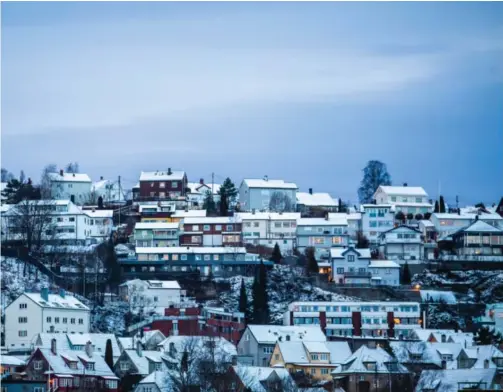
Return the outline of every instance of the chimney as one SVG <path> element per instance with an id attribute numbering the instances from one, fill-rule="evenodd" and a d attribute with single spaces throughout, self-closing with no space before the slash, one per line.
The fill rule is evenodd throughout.
<path id="1" fill-rule="evenodd" d="M 51 341 L 51 351 L 53 355 L 57 355 L 57 342 L 55 338 L 52 338 Z"/>
<path id="2" fill-rule="evenodd" d="M 172 173 L 171 168 L 168 168 L 167 175 L 171 175 Z"/>
<path id="3" fill-rule="evenodd" d="M 406 187 L 409 185 L 407 183 L 403 183 L 403 186 Z"/>
<path id="4" fill-rule="evenodd" d="M 140 341 L 137 341 L 136 346 L 136 351 L 138 356 L 141 357 L 142 355 L 142 345 Z"/>
<path id="5" fill-rule="evenodd" d="M 263 179 L 265 180 L 263 181 L 268 181 L 268 177 L 266 174 Z"/>
<path id="6" fill-rule="evenodd" d="M 252 210 L 252 214 L 255 214 L 256 210 L 254 207 Z"/>
<path id="7" fill-rule="evenodd" d="M 202 186 L 204 183 L 204 179 L 202 178 L 201 177 L 199 182 Z"/>
<path id="8" fill-rule="evenodd" d="M 65 296 L 66 294 L 64 289 L 60 288 L 60 294 L 61 298 L 65 298 Z"/>
<path id="9" fill-rule="evenodd" d="M 100 176 L 100 180 L 102 181 L 104 179 L 103 176 Z"/>
<path id="10" fill-rule="evenodd" d="M 311 194 L 313 194 L 313 189 L 311 188 L 309 188 L 309 194 L 313 195 Z"/>
<path id="11" fill-rule="evenodd" d="M 49 299 L 49 289 L 47 287 L 43 287 L 45 288 L 42 288 L 40 294 L 42 299 L 47 302 Z"/>
<path id="12" fill-rule="evenodd" d="M 30 185 L 32 184 L 32 182 L 31 178 L 28 178 L 27 184 Z"/>
<path id="13" fill-rule="evenodd" d="M 63 168 L 62 170 L 61 168 L 59 174 L 60 172 L 60 176 L 63 176 L 64 174 Z"/>
<path id="14" fill-rule="evenodd" d="M 72 173 L 73 177 L 75 177 L 75 173 Z"/>
<path id="15" fill-rule="evenodd" d="M 90 358 L 92 358 L 93 354 L 93 348 L 91 340 L 86 343 L 85 349 L 86 355 Z"/>

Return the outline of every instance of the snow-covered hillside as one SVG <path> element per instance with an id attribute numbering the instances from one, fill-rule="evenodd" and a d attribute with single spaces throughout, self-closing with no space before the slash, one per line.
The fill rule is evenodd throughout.
<path id="1" fill-rule="evenodd" d="M 312 285 L 304 275 L 302 270 L 293 268 L 289 266 L 276 265 L 268 273 L 268 289 L 269 305 L 272 323 L 281 324 L 283 319 L 284 312 L 286 312 L 288 304 L 295 301 L 350 301 L 359 300 L 358 298 L 350 297 L 329 292 L 321 289 Z M 251 303 L 252 297 L 252 289 L 253 277 L 248 277 L 236 276 L 229 278 L 224 278 L 216 279 L 216 281 L 225 281 L 230 283 L 231 287 L 230 291 L 220 293 L 218 302 L 213 301 L 208 304 L 222 306 L 229 309 L 238 310 L 238 305 L 241 280 L 244 279 L 247 292 L 248 302 Z"/>

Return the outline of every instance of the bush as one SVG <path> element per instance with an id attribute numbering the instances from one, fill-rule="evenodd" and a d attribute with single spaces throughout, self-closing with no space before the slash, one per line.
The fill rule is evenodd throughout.
<path id="1" fill-rule="evenodd" d="M 407 215 L 407 219 L 410 220 L 411 220 L 415 217 L 414 216 L 412 213 L 408 213 Z"/>
<path id="2" fill-rule="evenodd" d="M 428 212 L 424 214 L 424 219 L 429 220 L 431 216 L 431 214 L 432 213 Z"/>
<path id="3" fill-rule="evenodd" d="M 423 220 L 423 218 L 424 218 L 422 214 L 419 213 L 415 215 L 415 219 L 419 221 L 419 220 Z"/>
<path id="4" fill-rule="evenodd" d="M 403 212 L 401 211 L 400 211 L 396 213 L 395 218 L 396 220 L 401 221 L 405 220 L 405 216 Z"/>

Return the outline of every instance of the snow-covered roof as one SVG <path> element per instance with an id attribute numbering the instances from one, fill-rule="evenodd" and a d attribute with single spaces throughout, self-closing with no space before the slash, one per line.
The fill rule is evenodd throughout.
<path id="1" fill-rule="evenodd" d="M 221 186 L 221 184 L 202 184 L 198 182 L 194 183 L 195 182 L 190 182 L 186 184 L 189 189 L 190 189 L 190 193 L 197 194 L 204 194 L 209 191 L 213 190 L 213 194 L 217 194 Z"/>
<path id="2" fill-rule="evenodd" d="M 406 368 L 384 350 L 380 347 L 376 348 L 369 348 L 366 346 L 362 346 L 356 351 L 350 357 L 343 362 L 343 366 L 338 368 L 331 373 L 335 375 L 339 373 L 406 373 L 408 372 Z M 387 363 L 396 363 L 396 370 L 393 370 L 387 366 Z M 367 368 L 366 363 L 375 363 L 375 368 Z"/>
<path id="3" fill-rule="evenodd" d="M 269 325 L 248 325 L 247 328 L 259 343 L 264 344 L 275 344 L 281 337 L 281 341 L 287 341 L 287 336 L 289 337 L 289 341 L 326 341 L 326 338 L 322 331 L 320 326 L 291 326 Z"/>
<path id="4" fill-rule="evenodd" d="M 164 349 L 164 353 L 169 355 L 173 360 L 173 355 L 176 357 L 181 359 L 184 351 L 187 350 L 197 351 L 200 357 L 207 355 L 214 355 L 217 357 L 227 360 L 237 356 L 237 351 L 236 346 L 224 338 L 222 337 L 196 336 L 169 336 L 157 345 L 160 350 Z M 210 353 L 207 343 L 214 343 L 214 349 L 213 353 Z M 174 346 L 175 352 L 174 355 L 169 349 Z"/>
<path id="5" fill-rule="evenodd" d="M 294 183 L 285 182 L 284 180 L 275 180 L 267 179 L 269 180 L 261 179 L 244 179 L 243 182 L 250 188 L 263 188 L 286 189 L 298 189 L 297 185 Z"/>
<path id="6" fill-rule="evenodd" d="M 464 347 L 464 345 L 459 343 L 441 343 L 433 342 L 432 347 L 441 355 L 452 355 L 452 362 L 447 363 L 446 365 L 448 369 L 453 369 L 457 368 L 457 359 L 461 351 Z"/>
<path id="7" fill-rule="evenodd" d="M 186 224 L 231 224 L 240 223 L 239 217 L 238 216 L 234 217 L 209 217 L 203 216 L 205 217 L 188 217 L 184 218 L 183 223 Z"/>
<path id="8" fill-rule="evenodd" d="M 500 359 L 503 358 L 503 352 L 496 347 L 492 345 L 483 345 L 481 346 L 477 346 L 465 348 L 462 350 L 469 358 L 476 359 L 475 364 L 469 369 L 482 369 L 486 368 L 486 364 L 490 368 L 498 368 L 495 362 L 494 364 L 493 358 L 496 359 L 496 358 Z"/>
<path id="9" fill-rule="evenodd" d="M 282 213 L 270 212 L 256 212 L 254 213 L 251 212 L 247 213 L 239 213 L 235 214 L 243 221 L 246 220 L 281 220 L 279 221 L 286 220 L 296 220 L 300 219 L 301 215 L 300 213 L 294 213 L 286 212 Z"/>
<path id="10" fill-rule="evenodd" d="M 178 218 L 197 217 L 204 217 L 208 214 L 206 210 L 186 210 L 188 211 L 182 210 L 176 210 L 172 215 L 173 218 Z"/>
<path id="11" fill-rule="evenodd" d="M 202 254 L 234 254 L 239 253 L 246 254 L 246 247 L 136 247 L 136 254 Z"/>
<path id="12" fill-rule="evenodd" d="M 135 229 L 158 229 L 160 230 L 165 229 L 169 229 L 174 230 L 179 228 L 179 223 L 177 222 L 139 222 L 135 224 Z"/>
<path id="13" fill-rule="evenodd" d="M 301 192 L 297 192 L 296 196 L 297 200 L 297 204 L 308 206 L 334 207 L 338 206 L 338 201 L 334 200 L 328 193 L 315 193 Z"/>
<path id="14" fill-rule="evenodd" d="M 340 364 L 352 355 L 348 342 L 303 341 L 282 341 L 277 343 L 284 362 L 290 364 L 306 364 L 311 362 L 309 355 L 319 353 L 330 354 L 330 364 Z"/>
<path id="15" fill-rule="evenodd" d="M 369 263 L 369 268 L 400 268 L 400 266 L 396 263 L 394 261 L 388 260 L 371 260 L 370 265 Z"/>
<path id="16" fill-rule="evenodd" d="M 366 258 L 370 259 L 371 255 L 370 253 L 370 249 L 367 248 L 363 249 L 356 249 L 352 247 L 340 247 L 336 248 L 331 248 L 330 251 L 330 257 L 333 258 L 343 258 L 347 251 L 348 252 L 356 252 L 359 254 L 359 258 Z"/>
<path id="17" fill-rule="evenodd" d="M 421 341 L 417 342 L 409 341 L 408 342 L 402 341 L 400 342 L 390 342 L 390 345 L 398 361 L 402 363 L 435 364 L 441 368 L 442 360 L 438 351 L 433 343 L 425 342 Z"/>
<path id="18" fill-rule="evenodd" d="M 123 354 L 128 356 L 132 363 L 134 364 L 138 371 L 138 373 L 145 376 L 149 374 L 149 360 L 153 362 L 158 363 L 164 364 L 162 358 L 165 354 L 163 352 L 155 350 L 143 350 L 139 353 L 136 349 L 124 349 Z"/>
<path id="19" fill-rule="evenodd" d="M 434 227 L 434 224 L 429 220 L 421 220 L 420 219 L 419 224 L 421 224 L 425 227 Z"/>
<path id="20" fill-rule="evenodd" d="M 141 172 L 140 176 L 139 181 L 171 181 L 182 180 L 185 176 L 185 171 L 172 171 L 171 174 L 168 174 L 168 170 L 163 170 L 165 171 Z"/>
<path id="21" fill-rule="evenodd" d="M 334 219 L 314 218 L 299 218 L 297 221 L 297 225 L 300 226 L 347 226 L 347 218 L 345 217 L 338 217 Z"/>
<path id="22" fill-rule="evenodd" d="M 475 369 L 468 371 L 465 369 L 458 369 L 456 370 L 423 370 L 422 372 L 416 388 L 416 392 L 428 391 L 432 390 L 442 392 L 457 392 L 462 389 L 464 389 L 471 385 L 466 384 L 481 384 L 482 389 L 492 389 L 493 383 L 496 376 L 496 369 Z"/>
<path id="23" fill-rule="evenodd" d="M 455 304 L 458 302 L 453 292 L 451 291 L 426 290 L 420 290 L 421 298 L 423 302 L 444 302 L 447 304 Z"/>
<path id="24" fill-rule="evenodd" d="M 49 308 L 53 308 L 63 310 L 63 309 L 82 310 L 89 311 L 89 308 L 80 301 L 74 296 L 67 292 L 64 298 L 59 295 L 53 294 L 48 294 L 48 301 L 45 301 L 42 297 L 40 293 L 26 293 L 22 294 L 26 296 L 38 305 L 42 307 Z"/>
<path id="25" fill-rule="evenodd" d="M 174 372 L 170 375 L 169 371 L 165 370 L 163 371 L 155 371 L 151 373 L 142 379 L 139 383 L 135 391 L 140 392 L 146 391 L 147 385 L 155 385 L 159 391 L 166 392 L 174 390 L 176 388 L 173 384 L 173 380 L 176 379 L 176 372 Z M 149 387 L 148 390 L 152 390 Z"/>
<path id="26" fill-rule="evenodd" d="M 94 348 L 94 352 L 103 356 L 105 353 L 107 340 L 110 339 L 112 343 L 112 347 L 113 355 L 117 358 L 120 354 L 120 350 L 117 339 L 114 334 L 96 333 L 40 333 L 34 337 L 33 342 L 34 346 L 46 349 L 51 349 L 51 340 L 56 339 L 57 350 L 76 350 L 75 346 L 85 346 L 89 340 Z"/>
<path id="27" fill-rule="evenodd" d="M 353 212 L 349 213 L 329 213 L 328 216 L 329 220 L 336 220 L 340 219 L 353 220 L 361 220 L 362 216 L 362 212 Z"/>
<path id="28" fill-rule="evenodd" d="M 56 182 L 91 182 L 90 178 L 87 174 L 83 173 L 71 173 L 63 172 L 63 176 L 58 172 L 56 173 L 48 173 L 48 176 L 51 181 Z"/>
<path id="29" fill-rule="evenodd" d="M 251 366 L 233 366 L 234 373 L 238 376 L 244 386 L 252 392 L 267 392 L 268 390 L 264 385 L 268 380 L 273 381 L 276 379 L 282 380 L 282 385 L 290 385 L 294 386 L 295 382 L 292 380 L 288 370 L 280 368 L 261 367 Z"/>
<path id="30" fill-rule="evenodd" d="M 113 216 L 113 210 L 99 210 L 95 209 L 97 210 L 83 210 L 82 212 L 89 217 L 94 218 L 112 218 Z"/>
<path id="31" fill-rule="evenodd" d="M 497 228 L 479 219 L 467 227 L 457 232 L 472 233 L 484 232 L 491 233 L 503 233 L 503 230 Z"/>
<path id="32" fill-rule="evenodd" d="M 17 357 L 9 355 L 1 355 L 0 358 L 0 365 L 5 366 L 5 365 L 12 366 L 21 366 L 25 365 L 25 361 Z"/>
<path id="33" fill-rule="evenodd" d="M 182 289 L 177 281 L 148 280 L 134 279 L 121 284 L 120 286 L 126 286 L 128 287 L 136 285 L 142 285 L 149 288 L 156 289 Z"/>
<path id="34" fill-rule="evenodd" d="M 303 342 L 306 349 L 309 353 L 330 353 L 330 352 L 326 346 L 325 342 Z"/>
<path id="35" fill-rule="evenodd" d="M 503 220 L 503 217 L 496 213 L 483 213 L 479 214 L 475 213 L 471 213 L 465 212 L 467 213 L 456 214 L 458 213 L 432 213 L 432 218 L 433 216 L 440 220 L 475 220 L 476 216 L 478 216 L 478 219 L 483 221 L 490 220 Z"/>
<path id="36" fill-rule="evenodd" d="M 422 187 L 400 186 L 386 186 L 380 185 L 376 192 L 376 193 L 380 190 L 389 195 L 396 195 L 401 196 L 399 195 L 410 196 L 418 196 L 427 197 L 428 195 Z"/>

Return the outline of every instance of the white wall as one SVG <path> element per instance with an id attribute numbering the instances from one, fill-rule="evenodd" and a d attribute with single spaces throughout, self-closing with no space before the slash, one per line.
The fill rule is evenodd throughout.
<path id="1" fill-rule="evenodd" d="M 333 280 L 335 284 L 339 284 L 342 278 L 342 283 L 367 283 L 369 282 L 368 278 L 354 276 L 349 278 L 345 280 L 344 272 L 348 272 L 352 269 L 353 272 L 358 272 L 362 267 L 364 270 L 364 272 L 368 272 L 368 266 L 371 261 L 367 258 L 363 258 L 359 259 L 357 253 L 350 251 L 345 254 L 344 259 L 335 259 L 335 258 L 331 260 L 332 268 L 332 272 Z M 348 261 L 348 256 L 354 256 L 355 261 Z M 342 268 L 344 271 L 337 271 Z"/>
<path id="2" fill-rule="evenodd" d="M 373 277 L 381 277 L 381 280 L 377 282 L 373 281 L 371 282 L 374 284 L 386 285 L 391 286 L 400 286 L 400 269 L 395 267 L 393 268 L 369 267 L 369 272 L 371 272 Z"/>
<path id="3" fill-rule="evenodd" d="M 173 304 L 179 304 L 181 301 L 181 289 L 149 288 L 146 282 L 129 282 L 128 287 L 128 296 L 127 300 L 132 308 L 132 312 L 136 313 L 140 311 L 143 306 L 145 311 L 154 311 L 157 313 L 164 315 L 164 309 Z M 132 297 L 136 295 L 136 299 Z"/>
<path id="4" fill-rule="evenodd" d="M 91 193 L 91 182 L 60 182 L 53 181 L 51 184 L 51 197 L 54 199 L 66 199 L 71 200 L 71 196 L 74 195 L 75 199 L 75 203 L 80 205 L 87 201 Z"/>

